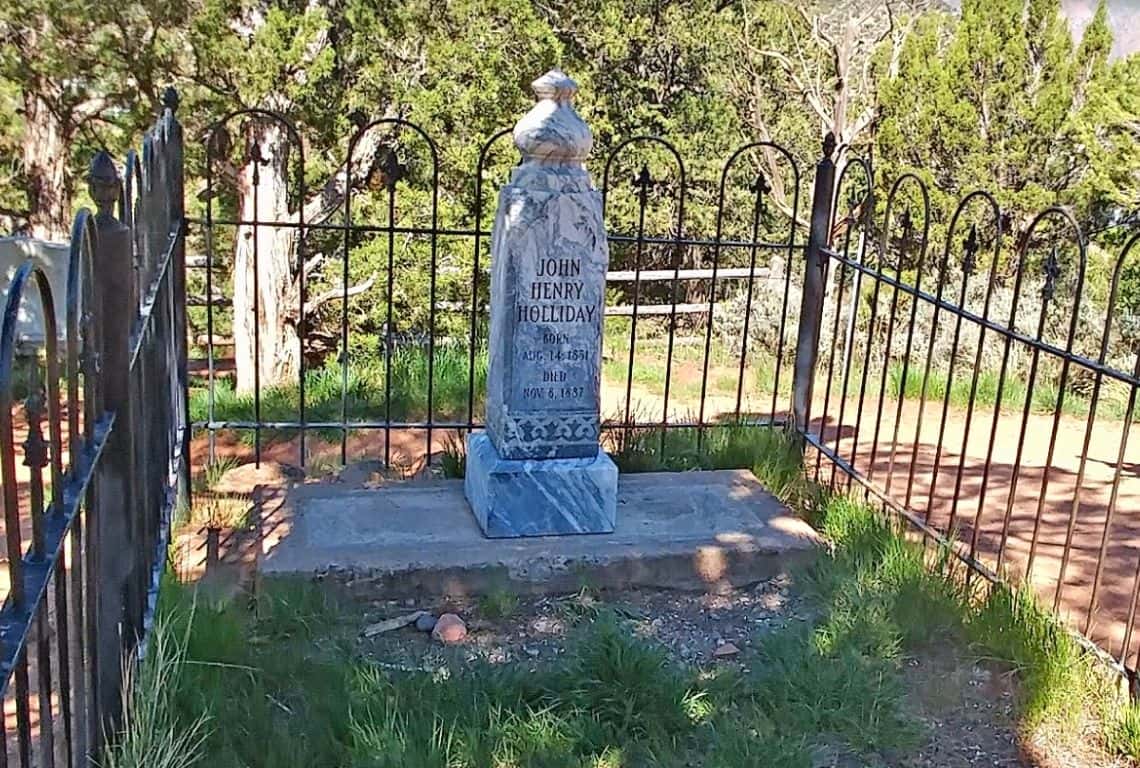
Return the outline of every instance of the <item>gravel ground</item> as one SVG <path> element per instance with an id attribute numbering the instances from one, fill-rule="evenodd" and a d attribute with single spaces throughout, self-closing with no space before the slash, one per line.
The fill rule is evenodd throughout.
<path id="1" fill-rule="evenodd" d="M 431 669 L 458 661 L 500 663 L 514 662 L 535 663 L 560 656 L 565 650 L 567 630 L 576 622 L 609 607 L 630 621 L 634 633 L 662 644 L 676 660 L 692 664 L 703 664 L 734 657 L 714 657 L 714 652 L 730 643 L 739 648 L 741 658 L 757 634 L 811 618 L 810 608 L 791 592 L 789 579 L 782 578 L 724 595 L 704 595 L 662 590 L 633 590 L 595 595 L 586 592 L 560 597 L 533 597 L 494 596 L 480 600 L 448 600 L 419 604 L 412 601 L 393 601 L 374 605 L 365 623 L 426 609 L 436 615 L 454 611 L 467 621 L 469 634 L 464 644 L 448 647 L 432 641 L 428 634 L 405 628 L 362 640 L 362 651 L 396 668 Z"/>
<path id="2" fill-rule="evenodd" d="M 676 661 L 704 668 L 727 664 L 747 669 L 756 637 L 815 617 L 812 605 L 793 590 L 790 579 L 783 577 L 720 596 L 656 590 L 631 590 L 597 595 L 585 592 L 561 597 L 519 597 L 503 595 L 478 600 L 392 601 L 371 604 L 361 625 L 425 609 L 435 615 L 454 611 L 466 620 L 469 633 L 464 643 L 446 647 L 410 626 L 360 640 L 360 651 L 392 669 L 435 671 L 475 662 L 524 664 L 534 668 L 565 653 L 567 631 L 577 622 L 609 607 L 628 619 L 634 633 L 662 644 Z M 819 748 L 815 768 L 861 768 L 895 766 L 907 768 L 952 768 L 1084 765 L 1101 765 L 1105 763 L 1059 761 L 1021 744 L 1014 717 L 1015 684 L 1010 674 L 963 655 L 953 647 L 942 647 L 905 660 L 912 686 L 905 705 L 925 727 L 927 741 L 907 754 L 881 756 L 872 762 L 826 744 Z"/>

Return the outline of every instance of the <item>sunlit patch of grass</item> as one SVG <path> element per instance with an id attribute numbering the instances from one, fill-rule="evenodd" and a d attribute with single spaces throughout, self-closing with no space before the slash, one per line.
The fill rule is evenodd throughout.
<path id="1" fill-rule="evenodd" d="M 307 371 L 305 377 L 305 422 L 330 422 L 376 420 L 389 416 L 394 420 L 422 420 L 428 416 L 429 353 L 425 347 L 401 347 L 392 355 L 390 387 L 387 383 L 388 365 L 383 359 L 371 358 L 351 363 L 346 372 L 334 360 L 322 367 Z M 437 345 L 433 355 L 431 410 L 434 418 L 458 418 L 467 414 L 471 378 L 469 349 L 459 345 Z M 236 392 L 231 378 L 219 378 L 214 380 L 212 413 L 214 421 L 251 422 L 259 415 L 253 392 Z M 262 387 L 259 404 L 261 422 L 297 422 L 300 418 L 300 388 L 296 382 Z M 211 396 L 208 384 L 202 382 L 191 389 L 190 412 L 192 422 L 206 422 L 211 415 Z M 487 353 L 485 348 L 478 348 L 474 360 L 474 406 L 476 414 L 481 413 L 486 391 Z M 261 431 L 263 443 L 286 439 L 296 434 L 296 429 L 266 429 Z M 318 430 L 325 439 L 337 439 L 342 435 L 339 428 Z M 243 429 L 238 432 L 244 444 L 252 444 L 255 438 L 253 430 Z"/>
<path id="2" fill-rule="evenodd" d="M 802 463 L 798 451 L 779 429 L 726 423 L 700 428 L 645 429 L 617 432 L 620 443 L 612 456 L 622 472 L 665 471 L 685 471 L 699 469 L 750 469 L 776 496 L 801 498 L 801 493 L 807 490 L 802 471 Z"/>
<path id="3" fill-rule="evenodd" d="M 1026 725 L 1031 728 L 1048 720 L 1056 723 L 1075 722 L 1094 693 L 1092 667 L 1096 662 L 1063 627 L 1059 620 L 1042 607 L 1028 590 L 1013 590 L 1001 584 L 992 588 L 969 617 L 968 628 L 971 641 L 990 656 L 1007 664 L 1017 671 L 1022 691 L 1021 711 Z"/>
<path id="4" fill-rule="evenodd" d="M 1131 702 L 1121 708 L 1115 715 L 1108 724 L 1106 739 L 1107 745 L 1114 753 L 1122 755 L 1140 764 L 1140 704 Z"/>

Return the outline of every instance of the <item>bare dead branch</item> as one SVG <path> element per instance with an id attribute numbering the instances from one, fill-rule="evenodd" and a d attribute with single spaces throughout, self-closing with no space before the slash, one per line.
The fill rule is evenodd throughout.
<path id="1" fill-rule="evenodd" d="M 350 298 L 368 291 L 375 283 L 377 275 L 374 271 L 364 282 L 346 288 L 332 288 L 311 299 L 304 306 L 305 316 L 310 316 L 321 306 L 331 300 Z"/>

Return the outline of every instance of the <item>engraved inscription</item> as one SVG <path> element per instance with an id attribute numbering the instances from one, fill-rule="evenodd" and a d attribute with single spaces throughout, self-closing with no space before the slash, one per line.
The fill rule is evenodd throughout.
<path id="1" fill-rule="evenodd" d="M 584 272 L 582 256 L 569 249 L 560 256 L 538 258 L 529 264 L 521 264 L 516 279 L 514 317 L 517 348 L 513 381 L 516 407 L 527 411 L 540 409 L 562 411 L 597 409 L 597 341 L 600 337 L 601 319 L 601 287 L 588 283 L 589 275 Z"/>

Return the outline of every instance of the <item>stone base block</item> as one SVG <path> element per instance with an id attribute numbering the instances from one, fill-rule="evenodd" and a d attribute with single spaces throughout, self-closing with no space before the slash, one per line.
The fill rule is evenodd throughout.
<path id="1" fill-rule="evenodd" d="M 501 458 L 486 433 L 468 436 L 464 488 L 466 497 L 485 536 L 492 538 L 600 533 L 613 533 L 616 520 L 618 469 L 610 457 L 599 449 L 595 457 L 587 458 L 528 460 L 511 460 Z"/>

